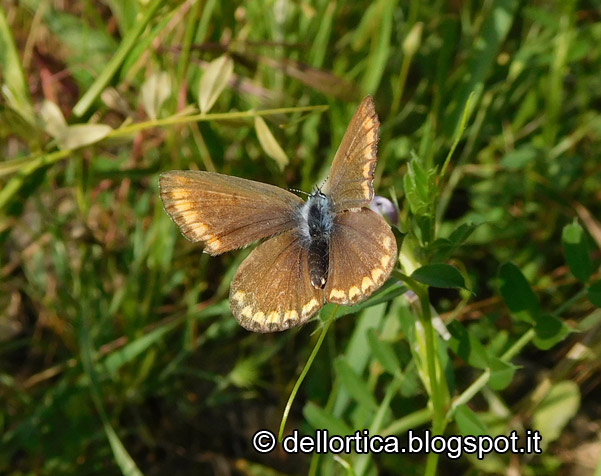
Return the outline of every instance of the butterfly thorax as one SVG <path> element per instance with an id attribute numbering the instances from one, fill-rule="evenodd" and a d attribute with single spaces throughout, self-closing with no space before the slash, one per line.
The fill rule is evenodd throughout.
<path id="1" fill-rule="evenodd" d="M 301 239 L 301 243 L 308 251 L 308 264 L 310 277 L 312 285 L 317 288 L 324 288 L 328 277 L 329 259 L 329 245 L 330 237 L 334 223 L 335 213 L 333 209 L 333 203 L 330 198 L 319 190 L 317 190 L 310 195 L 306 203 L 301 207 L 298 219 L 298 227 Z"/>

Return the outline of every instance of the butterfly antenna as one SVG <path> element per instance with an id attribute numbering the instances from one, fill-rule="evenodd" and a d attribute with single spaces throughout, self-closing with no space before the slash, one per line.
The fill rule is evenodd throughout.
<path id="1" fill-rule="evenodd" d="M 314 186 L 314 190 L 315 192 L 322 193 L 323 188 L 324 188 L 327 183 L 328 177 L 327 177 L 319 184 Z"/>
<path id="2" fill-rule="evenodd" d="M 307 196 L 310 196 L 310 194 L 301 190 L 296 189 L 292 188 L 288 188 L 288 191 L 295 192 L 301 194 L 303 194 Z"/>

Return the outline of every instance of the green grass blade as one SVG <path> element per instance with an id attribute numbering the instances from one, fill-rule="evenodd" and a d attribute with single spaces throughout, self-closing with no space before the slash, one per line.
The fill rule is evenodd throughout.
<path id="1" fill-rule="evenodd" d="M 0 69 L 3 78 L 2 91 L 2 95 L 10 106 L 17 112 L 31 125 L 35 127 L 36 121 L 33 106 L 17 49 L 3 9 L 0 9 Z"/>
<path id="2" fill-rule="evenodd" d="M 391 49 L 391 37 L 394 17 L 393 12 L 396 5 L 396 0 L 380 0 L 380 10 L 381 14 L 378 24 L 378 28 L 373 32 L 374 36 L 372 40 L 372 49 L 366 63 L 366 68 L 362 83 L 362 87 L 363 91 L 373 94 L 377 91 L 385 71 Z"/>
<path id="3" fill-rule="evenodd" d="M 492 10 L 482 26 L 482 33 L 476 40 L 466 67 L 469 72 L 468 78 L 459 88 L 453 98 L 451 107 L 444 122 L 446 136 L 452 136 L 466 105 L 471 93 L 475 92 L 477 100 L 482 92 L 485 80 L 490 72 L 501 46 L 505 39 L 514 20 L 515 14 L 519 4 L 518 0 L 497 0 L 492 5 Z"/>
<path id="4" fill-rule="evenodd" d="M 94 368 L 92 352 L 92 342 L 90 338 L 88 326 L 89 319 L 84 315 L 82 315 L 80 329 L 80 347 L 82 364 L 85 372 L 89 379 L 90 390 L 92 398 L 102 422 L 104 429 L 116 462 L 124 476 L 143 476 L 143 474 L 138 468 L 136 464 L 127 451 L 111 424 L 105 410 L 101 388 L 96 372 Z"/>
<path id="5" fill-rule="evenodd" d="M 145 8 L 142 16 L 128 33 L 120 44 L 117 50 L 105 68 L 91 86 L 73 108 L 74 115 L 80 117 L 85 114 L 96 99 L 107 86 L 117 71 L 129 52 L 135 45 L 139 37 L 152 19 L 159 7 L 163 4 L 164 0 L 154 0 Z"/>

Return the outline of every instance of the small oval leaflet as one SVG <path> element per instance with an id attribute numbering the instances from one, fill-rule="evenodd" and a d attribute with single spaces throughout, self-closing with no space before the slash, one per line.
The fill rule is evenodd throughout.
<path id="1" fill-rule="evenodd" d="M 431 264 L 420 267 L 412 273 L 411 277 L 420 283 L 439 288 L 460 288 L 467 289 L 466 285 L 463 277 L 457 268 L 447 264 Z"/>
<path id="2" fill-rule="evenodd" d="M 202 113 L 207 113 L 212 107 L 228 83 L 233 73 L 233 61 L 228 57 L 224 55 L 210 62 L 203 75 L 200 82 L 199 95 L 199 106 Z"/>
<path id="3" fill-rule="evenodd" d="M 290 162 L 286 154 L 273 135 L 262 117 L 257 116 L 255 119 L 255 127 L 258 139 L 265 153 L 275 161 L 281 170 Z"/>
<path id="4" fill-rule="evenodd" d="M 70 150 L 89 145 L 98 142 L 107 136 L 112 130 L 110 126 L 103 124 L 76 124 L 66 128 L 61 135 L 56 138 L 60 149 L 65 150 Z"/>

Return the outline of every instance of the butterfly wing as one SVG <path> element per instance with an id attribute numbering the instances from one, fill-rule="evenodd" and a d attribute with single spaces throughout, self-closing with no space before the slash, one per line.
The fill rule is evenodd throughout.
<path id="1" fill-rule="evenodd" d="M 323 290 L 314 288 L 311 284 L 308 265 L 307 249 L 301 246 L 296 231 L 292 230 L 269 239 L 255 248 L 238 269 L 230 287 L 230 306 L 235 317 L 244 328 L 257 332 L 268 332 L 279 331 L 303 324 L 324 305 Z"/>
<path id="2" fill-rule="evenodd" d="M 324 187 L 324 192 L 333 199 L 335 212 L 368 206 L 374 195 L 373 186 L 373 175 L 377 160 L 377 146 L 380 122 L 375 111 L 374 102 L 372 96 L 367 96 L 358 107 L 353 116 L 333 160 L 328 179 Z"/>
<path id="3" fill-rule="evenodd" d="M 325 296 L 327 301 L 345 305 L 353 305 L 365 299 L 382 285 L 388 278 L 395 264 L 397 253 L 396 240 L 389 226 L 381 216 L 368 209 L 362 209 L 358 211 L 344 211 L 336 216 L 333 231 L 330 238 L 330 262 L 329 274 L 325 290 Z"/>
<path id="4" fill-rule="evenodd" d="M 159 182 L 160 186 L 160 193 L 166 211 L 180 228 L 185 237 L 194 242 L 204 242 L 204 251 L 212 255 L 216 255 L 242 247 L 252 242 L 290 229 L 295 226 L 294 212 L 305 202 L 294 194 L 275 186 L 235 177 L 205 171 L 172 171 L 161 174 Z"/>

